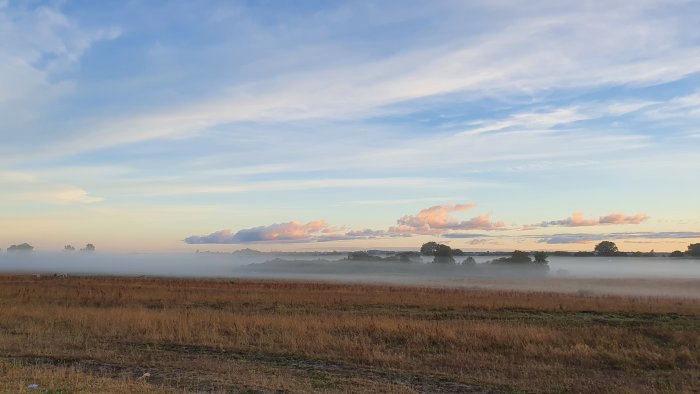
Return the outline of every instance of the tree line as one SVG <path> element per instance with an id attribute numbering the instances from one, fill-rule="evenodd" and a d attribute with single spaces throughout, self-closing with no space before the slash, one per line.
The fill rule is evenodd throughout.
<path id="1" fill-rule="evenodd" d="M 23 243 L 21 244 L 8 246 L 7 251 L 9 252 L 30 252 L 34 250 L 33 246 L 27 243 Z M 85 247 L 80 249 L 80 252 L 94 252 L 96 249 L 92 243 L 89 243 L 85 245 Z M 71 252 L 76 250 L 76 248 L 70 244 L 64 246 L 63 251 L 66 252 Z"/>
<path id="2" fill-rule="evenodd" d="M 612 257 L 621 256 L 644 257 L 655 257 L 656 255 L 653 250 L 647 253 L 639 252 L 624 252 L 620 251 L 616 244 L 610 241 L 602 241 L 594 247 L 594 254 L 598 256 Z M 700 243 L 695 243 L 693 244 L 689 244 L 685 252 L 678 250 L 676 250 L 669 254 L 669 257 L 673 257 L 675 258 L 689 256 L 689 257 L 700 258 Z"/>

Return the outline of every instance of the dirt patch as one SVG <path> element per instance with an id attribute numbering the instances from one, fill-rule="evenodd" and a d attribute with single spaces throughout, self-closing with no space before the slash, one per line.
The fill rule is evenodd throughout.
<path id="1" fill-rule="evenodd" d="M 277 368 L 308 379 L 312 385 L 320 390 L 327 384 L 331 384 L 339 378 L 368 380 L 374 382 L 402 386 L 419 393 L 477 393 L 482 394 L 501 393 L 505 391 L 452 380 L 445 376 L 414 374 L 394 370 L 354 364 L 302 357 L 297 355 L 283 355 L 223 350 L 210 347 L 172 344 L 123 344 L 135 350 L 159 354 L 159 358 L 168 359 L 191 360 L 193 369 L 179 368 L 168 365 L 133 365 L 104 362 L 99 360 L 53 357 L 29 355 L 2 358 L 6 360 L 35 365 L 49 365 L 73 368 L 84 373 L 121 380 L 134 380 L 149 372 L 148 382 L 157 386 L 163 386 L 188 392 L 264 392 L 252 388 L 230 382 L 222 381 L 217 373 L 197 368 L 197 360 L 204 358 L 218 360 L 223 363 L 243 362 Z"/>

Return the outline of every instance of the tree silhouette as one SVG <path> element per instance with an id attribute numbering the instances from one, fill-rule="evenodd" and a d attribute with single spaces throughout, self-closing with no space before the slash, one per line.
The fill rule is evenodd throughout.
<path id="1" fill-rule="evenodd" d="M 700 243 L 694 243 L 696 244 L 692 244 L 688 245 L 688 249 L 686 253 L 690 256 L 695 257 L 700 257 Z"/>
<path id="2" fill-rule="evenodd" d="M 675 258 L 684 257 L 684 253 L 678 250 L 674 251 L 668 256 Z"/>
<path id="3" fill-rule="evenodd" d="M 27 243 L 21 243 L 23 244 L 16 245 L 12 245 L 6 250 L 9 252 L 31 252 L 35 248 Z"/>
<path id="4" fill-rule="evenodd" d="M 63 250 L 68 252 L 75 251 L 75 247 L 74 247 L 71 245 L 65 245 Z"/>
<path id="5" fill-rule="evenodd" d="M 512 254 L 510 258 L 511 262 L 516 263 L 531 263 L 532 261 L 527 252 L 517 250 L 512 253 Z"/>
<path id="6" fill-rule="evenodd" d="M 619 254 L 618 248 L 614 242 L 608 241 L 603 241 L 595 246 L 594 251 L 600 256 L 614 256 Z"/>
<path id="7" fill-rule="evenodd" d="M 94 252 L 95 250 L 95 246 L 92 244 L 87 244 L 87 245 L 79 251 L 84 252 Z"/>
<path id="8" fill-rule="evenodd" d="M 547 263 L 547 260 L 548 256 L 546 252 L 542 251 L 539 251 L 534 253 L 534 261 L 537 263 Z"/>
<path id="9" fill-rule="evenodd" d="M 424 255 L 434 256 L 439 244 L 433 241 L 425 243 L 421 246 L 420 253 Z"/>
<path id="10" fill-rule="evenodd" d="M 454 264 L 455 262 L 452 249 L 448 245 L 438 244 L 435 250 L 433 263 L 450 263 Z"/>
<path id="11" fill-rule="evenodd" d="M 469 266 L 474 266 L 477 264 L 475 259 L 471 256 L 468 256 L 462 263 L 462 265 Z"/>

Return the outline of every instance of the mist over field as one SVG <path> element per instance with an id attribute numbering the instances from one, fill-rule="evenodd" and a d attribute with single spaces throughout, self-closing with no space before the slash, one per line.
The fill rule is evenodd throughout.
<path id="1" fill-rule="evenodd" d="M 346 253 L 265 253 L 261 252 L 207 253 L 96 253 L 3 253 L 0 257 L 0 271 L 7 273 L 90 275 L 149 276 L 232 279 L 236 278 L 277 279 L 436 286 L 441 287 L 471 287 L 542 291 L 575 292 L 583 294 L 603 293 L 660 296 L 678 296 L 700 298 L 700 261 L 692 259 L 674 259 L 666 257 L 578 257 L 550 256 L 548 260 L 549 270 L 541 272 L 515 266 L 497 267 L 487 264 L 494 256 L 475 256 L 476 265 L 471 267 L 458 264 L 432 264 L 432 257 L 422 256 L 423 262 L 349 261 Z"/>

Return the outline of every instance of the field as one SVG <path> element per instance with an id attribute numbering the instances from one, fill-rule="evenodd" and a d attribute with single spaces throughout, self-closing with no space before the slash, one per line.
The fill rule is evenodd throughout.
<path id="1" fill-rule="evenodd" d="M 16 276 L 0 276 L 0 391 L 9 393 L 138 392 L 444 392 L 700 392 L 700 301 L 694 299 L 564 294 L 557 293 L 278 281 Z"/>

